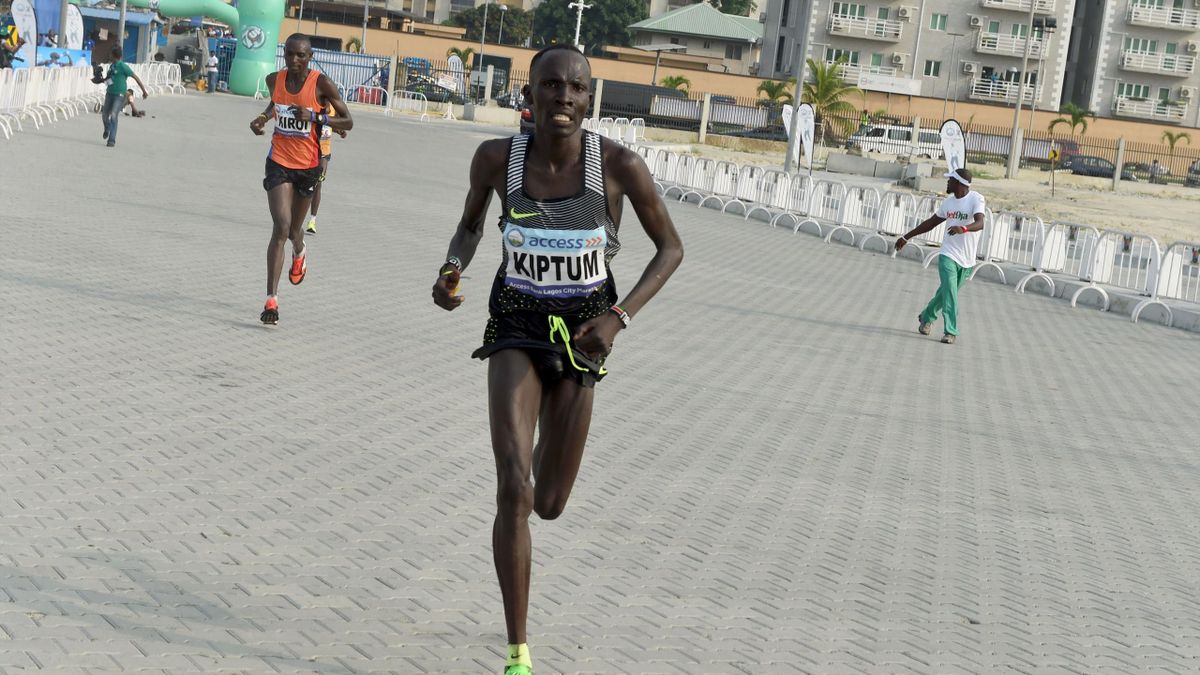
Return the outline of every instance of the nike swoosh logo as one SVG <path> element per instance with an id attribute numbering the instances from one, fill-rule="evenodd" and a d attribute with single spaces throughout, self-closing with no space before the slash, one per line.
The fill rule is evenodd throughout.
<path id="1" fill-rule="evenodd" d="M 516 212 L 514 208 L 510 208 L 510 218 L 514 220 L 519 220 L 539 215 L 542 215 L 536 212 L 526 213 L 520 213 Z"/>

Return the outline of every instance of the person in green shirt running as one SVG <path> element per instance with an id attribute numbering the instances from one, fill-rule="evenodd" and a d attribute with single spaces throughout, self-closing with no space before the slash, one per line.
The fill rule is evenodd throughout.
<path id="1" fill-rule="evenodd" d="M 117 128 L 121 110 L 123 109 L 128 88 L 127 83 L 129 78 L 133 79 L 141 90 L 143 99 L 148 98 L 148 93 L 144 85 L 129 65 L 122 60 L 122 48 L 118 46 L 113 46 L 111 51 L 112 61 L 108 74 L 108 83 L 104 102 L 101 114 L 104 127 L 103 138 L 107 140 L 107 147 L 114 147 L 116 140 Z"/>

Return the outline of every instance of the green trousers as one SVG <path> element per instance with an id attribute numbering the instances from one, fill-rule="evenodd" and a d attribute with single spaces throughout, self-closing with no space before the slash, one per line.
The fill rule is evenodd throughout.
<path id="1" fill-rule="evenodd" d="M 958 290 L 970 277 L 972 269 L 962 267 L 948 256 L 938 255 L 938 264 L 940 285 L 937 291 L 920 315 L 920 322 L 925 323 L 933 323 L 937 318 L 940 310 L 943 315 L 945 333 L 951 335 L 958 335 L 957 319 L 958 315 Z"/>

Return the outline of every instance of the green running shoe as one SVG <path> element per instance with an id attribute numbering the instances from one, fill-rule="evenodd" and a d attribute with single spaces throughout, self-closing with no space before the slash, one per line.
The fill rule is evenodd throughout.
<path id="1" fill-rule="evenodd" d="M 508 665 L 504 671 L 504 675 L 532 675 L 532 669 L 528 666 L 520 664 Z"/>

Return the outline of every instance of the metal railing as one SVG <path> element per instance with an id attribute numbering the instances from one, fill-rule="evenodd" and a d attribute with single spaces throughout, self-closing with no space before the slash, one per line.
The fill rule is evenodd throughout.
<path id="1" fill-rule="evenodd" d="M 831 65 L 837 63 L 841 68 L 842 79 L 849 84 L 853 85 L 858 84 L 862 74 L 881 75 L 895 77 L 899 75 L 898 69 L 889 67 L 858 65 L 860 64 L 841 63 L 834 61 L 826 60 L 826 63 Z"/>
<path id="2" fill-rule="evenodd" d="M 1018 11 L 1023 12 L 1029 12 L 1031 0 L 982 0 L 981 5 L 986 8 Z M 1055 14 L 1055 4 L 1053 0 L 1036 0 L 1034 8 L 1035 13 L 1044 14 Z"/>
<path id="3" fill-rule="evenodd" d="M 1182 104 L 1144 99 L 1140 100 L 1126 97 L 1117 97 L 1114 101 L 1114 113 L 1119 116 L 1158 120 L 1179 123 L 1183 122 L 1187 116 L 1189 105 Z"/>
<path id="4" fill-rule="evenodd" d="M 1023 89 L 1022 94 L 1022 100 L 1026 102 L 1036 100 L 1040 95 L 1040 86 L 1035 84 L 1020 85 L 1014 82 L 996 81 L 981 79 L 973 81 L 969 94 L 969 98 L 977 100 L 992 101 L 1015 103 L 1017 99 L 1019 91 Z"/>
<path id="5" fill-rule="evenodd" d="M 1185 76 L 1194 72 L 1196 57 L 1184 54 L 1147 53 L 1131 51 L 1124 51 L 1121 58 L 1121 67 L 1126 70 L 1141 72 L 1158 73 Z"/>
<path id="6" fill-rule="evenodd" d="M 1160 6 L 1152 2 L 1140 1 L 1136 0 L 1130 3 L 1127 14 L 1128 23 L 1135 25 L 1154 27 L 1161 27 L 1178 30 L 1193 31 L 1200 29 L 1200 10 Z"/>
<path id="7" fill-rule="evenodd" d="M 1017 36 L 996 33 L 980 32 L 975 49 L 980 52 L 1012 56 L 1024 56 L 1026 48 L 1026 38 Z M 1028 55 L 1032 58 L 1040 58 L 1043 50 L 1044 40 L 1034 37 Z"/>
<path id="8" fill-rule="evenodd" d="M 903 35 L 903 25 L 899 20 L 871 18 L 834 14 L 829 17 L 827 28 L 830 33 L 847 36 L 895 42 L 901 40 Z"/>

